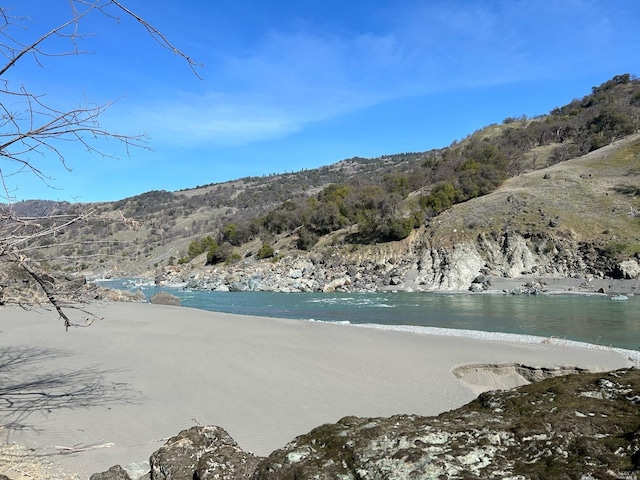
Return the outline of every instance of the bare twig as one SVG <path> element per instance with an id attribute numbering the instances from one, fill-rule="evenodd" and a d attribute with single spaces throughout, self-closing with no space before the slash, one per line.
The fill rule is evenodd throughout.
<path id="1" fill-rule="evenodd" d="M 120 22 L 119 14 L 132 19 L 144 28 L 151 38 L 161 46 L 183 59 L 199 79 L 197 69 L 201 66 L 169 40 L 161 31 L 123 4 L 121 0 L 68 0 L 70 11 L 68 19 L 58 25 L 35 34 L 32 39 L 27 40 L 31 25 L 28 17 L 14 16 L 9 8 L 0 6 L 0 192 L 0 246 L 0 261 L 8 261 L 24 270 L 36 283 L 64 321 L 65 329 L 75 325 L 65 313 L 53 283 L 48 281 L 42 270 L 29 255 L 35 253 L 47 243 L 56 242 L 59 234 L 72 225 L 85 221 L 94 214 L 93 209 L 68 216 L 46 215 L 42 217 L 20 217 L 12 207 L 16 197 L 5 180 L 15 174 L 26 172 L 40 179 L 44 185 L 51 186 L 51 177 L 34 162 L 38 158 L 56 158 L 67 170 L 64 147 L 70 142 L 105 157 L 113 156 L 99 148 L 96 140 L 113 139 L 120 143 L 128 154 L 131 147 L 148 148 L 146 136 L 141 134 L 130 135 L 111 131 L 102 127 L 99 121 L 103 113 L 112 106 L 113 102 L 94 104 L 85 99 L 71 108 L 59 108 L 45 94 L 28 89 L 24 84 L 15 81 L 9 73 L 15 71 L 16 66 L 29 60 L 42 67 L 44 59 L 89 53 L 79 48 L 79 41 L 93 35 L 82 31 L 80 27 L 91 14 L 99 14 Z M 122 216 L 117 220 L 134 229 L 140 226 Z"/>
<path id="2" fill-rule="evenodd" d="M 72 325 L 77 326 L 71 322 L 58 303 L 58 301 L 53 291 L 51 284 L 47 282 L 33 269 L 32 269 L 25 260 L 20 262 L 20 266 L 33 277 L 35 281 L 39 284 L 47 296 L 49 302 L 53 305 L 60 316 L 64 321 L 65 331 Z"/>
<path id="3" fill-rule="evenodd" d="M 116 444 L 111 442 L 106 444 L 88 446 L 84 447 L 74 447 L 58 446 L 54 446 L 54 448 L 58 449 L 62 455 L 63 454 L 78 453 L 97 449 L 104 448 L 108 448 L 112 447 Z"/>

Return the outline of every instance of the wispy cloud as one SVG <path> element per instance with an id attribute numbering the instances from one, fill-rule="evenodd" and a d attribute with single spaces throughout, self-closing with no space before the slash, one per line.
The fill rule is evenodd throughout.
<path id="1" fill-rule="evenodd" d="M 141 106 L 125 121 L 144 125 L 155 141 L 181 145 L 195 142 L 216 145 L 238 145 L 287 136 L 313 123 L 401 97 L 430 94 L 462 87 L 492 85 L 564 75 L 576 69 L 590 68 L 595 55 L 615 41 L 620 33 L 611 30 L 609 16 L 615 14 L 612 8 L 590 0 L 570 0 L 558 3 L 513 1 L 495 2 L 405 2 L 389 13 L 384 28 L 368 28 L 365 24 L 350 32 L 309 27 L 298 29 L 272 27 L 249 54 L 238 55 L 233 52 L 212 68 L 210 91 L 197 95 L 183 95 Z"/>
<path id="2" fill-rule="evenodd" d="M 199 98 L 184 98 L 152 105 L 134 114 L 135 120 L 146 127 L 154 142 L 187 146 L 202 143 L 207 143 L 218 146 L 232 146 L 273 138 L 281 137 L 297 130 L 303 120 L 296 113 L 264 102 L 254 101 L 246 96 L 237 96 L 209 94 Z"/>

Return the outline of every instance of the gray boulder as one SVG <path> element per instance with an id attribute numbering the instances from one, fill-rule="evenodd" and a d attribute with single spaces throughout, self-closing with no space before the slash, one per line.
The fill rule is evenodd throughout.
<path id="1" fill-rule="evenodd" d="M 127 472 L 119 465 L 115 465 L 108 469 L 107 471 L 91 475 L 89 480 L 131 480 L 131 479 Z"/>
<path id="2" fill-rule="evenodd" d="M 634 279 L 640 277 L 640 265 L 636 260 L 630 259 L 632 260 L 621 261 L 617 266 L 617 270 L 623 279 Z"/>
<path id="3" fill-rule="evenodd" d="M 166 292 L 160 292 L 153 295 L 150 299 L 150 303 L 154 304 L 176 306 L 180 306 L 181 302 L 180 298 L 176 296 Z"/>
<path id="4" fill-rule="evenodd" d="M 244 452 L 223 428 L 215 426 L 197 426 L 183 431 L 168 440 L 164 446 L 150 456 L 151 480 L 207 480 L 211 479 L 224 480 L 237 480 L 250 478 L 258 464 L 262 459 L 249 452 Z"/>
<path id="5" fill-rule="evenodd" d="M 245 282 L 241 281 L 234 281 L 228 285 L 229 291 L 234 292 L 240 292 L 249 291 L 249 287 Z"/>

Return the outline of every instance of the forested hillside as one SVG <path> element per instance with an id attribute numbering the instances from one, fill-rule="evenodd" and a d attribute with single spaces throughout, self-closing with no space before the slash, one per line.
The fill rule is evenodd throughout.
<path id="1" fill-rule="evenodd" d="M 11 207 L 25 211 L 62 211 L 71 216 L 92 210 L 91 221 L 71 224 L 55 238 L 35 239 L 41 246 L 52 245 L 38 253 L 52 264 L 71 270 L 146 272 L 162 266 L 188 262 L 206 252 L 208 263 L 232 263 L 251 256 L 262 258 L 272 257 L 282 249 L 302 252 L 333 245 L 367 245 L 402 240 L 451 207 L 493 192 L 509 178 L 546 168 L 598 149 L 640 130 L 640 79 L 623 73 L 592 89 L 591 93 L 535 118 L 507 118 L 500 124 L 490 125 L 442 149 L 424 152 L 389 155 L 371 159 L 352 158 L 318 169 L 261 177 L 252 177 L 175 192 L 153 191 L 112 203 L 45 206 L 42 202 L 21 202 Z M 636 180 L 614 187 L 634 198 L 640 193 Z"/>

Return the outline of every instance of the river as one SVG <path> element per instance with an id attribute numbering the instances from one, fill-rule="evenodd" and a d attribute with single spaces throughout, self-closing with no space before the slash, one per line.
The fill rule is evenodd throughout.
<path id="1" fill-rule="evenodd" d="M 128 290 L 141 290 L 148 299 L 155 293 L 165 291 L 179 297 L 183 306 L 215 311 L 248 315 L 358 324 L 375 324 L 393 327 L 403 326 L 434 327 L 485 332 L 498 332 L 577 341 L 632 350 L 640 350 L 640 297 L 631 297 L 624 301 L 613 301 L 608 296 L 592 295 L 554 295 L 450 294 L 395 292 L 391 293 L 333 293 L 218 292 L 193 290 L 137 283 L 132 280 L 99 281 L 103 286 Z"/>

